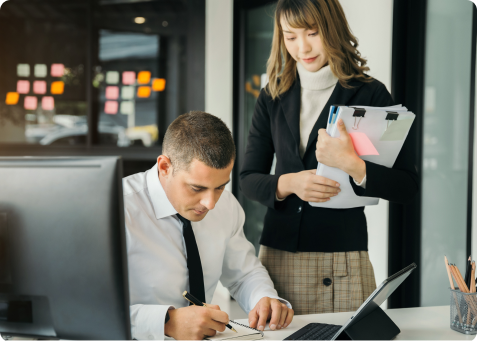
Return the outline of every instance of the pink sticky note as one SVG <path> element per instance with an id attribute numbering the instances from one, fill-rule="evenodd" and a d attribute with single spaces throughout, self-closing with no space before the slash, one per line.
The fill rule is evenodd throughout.
<path id="1" fill-rule="evenodd" d="M 26 96 L 24 100 L 24 108 L 28 110 L 36 110 L 37 108 L 38 102 L 37 97 L 31 96 Z"/>
<path id="2" fill-rule="evenodd" d="M 51 76 L 54 77 L 62 77 L 64 73 L 64 65 L 62 64 L 52 64 L 51 67 Z"/>
<path id="3" fill-rule="evenodd" d="M 42 109 L 45 110 L 53 110 L 54 108 L 54 98 L 51 96 L 46 96 L 42 98 Z"/>
<path id="4" fill-rule="evenodd" d="M 17 83 L 17 92 L 21 94 L 28 94 L 30 90 L 30 82 L 25 80 L 19 80 Z"/>
<path id="5" fill-rule="evenodd" d="M 36 94 L 45 94 L 47 90 L 47 83 L 44 81 L 34 81 L 33 86 L 33 92 Z"/>
<path id="6" fill-rule="evenodd" d="M 124 71 L 122 75 L 122 83 L 126 85 L 131 85 L 135 83 L 136 77 L 136 73 L 132 71 Z"/>
<path id="7" fill-rule="evenodd" d="M 366 155 L 379 155 L 378 151 L 376 149 L 371 141 L 364 132 L 353 132 L 353 133 L 349 133 L 350 136 L 355 150 L 359 156 Z"/>
<path id="8" fill-rule="evenodd" d="M 107 86 L 106 89 L 106 99 L 109 99 L 114 100 L 118 99 L 119 95 L 119 87 L 115 86 Z"/>
<path id="9" fill-rule="evenodd" d="M 105 103 L 105 107 L 104 111 L 106 114 L 110 114 L 113 115 L 117 114 L 118 110 L 118 102 L 116 101 L 106 101 Z"/>

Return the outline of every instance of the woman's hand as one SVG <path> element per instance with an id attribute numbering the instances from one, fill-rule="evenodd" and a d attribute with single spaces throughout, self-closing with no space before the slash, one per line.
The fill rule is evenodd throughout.
<path id="1" fill-rule="evenodd" d="M 280 199 L 284 198 L 294 193 L 301 199 L 308 202 L 324 202 L 329 201 L 331 197 L 336 196 L 341 191 L 337 182 L 321 176 L 316 175 L 316 170 L 308 170 L 295 173 L 281 175 L 278 181 L 276 193 L 277 197 Z"/>
<path id="2" fill-rule="evenodd" d="M 338 129 L 340 134 L 340 138 L 333 138 L 323 129 L 319 129 L 318 140 L 316 146 L 316 157 L 318 162 L 331 167 L 339 168 L 354 178 L 356 181 L 361 182 L 366 174 L 366 165 L 363 160 L 359 158 L 355 151 L 351 138 L 347 131 L 342 119 L 338 119 Z"/>

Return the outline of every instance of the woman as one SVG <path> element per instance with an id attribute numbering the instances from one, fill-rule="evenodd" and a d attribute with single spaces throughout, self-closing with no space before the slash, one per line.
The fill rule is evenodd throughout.
<path id="1" fill-rule="evenodd" d="M 409 141 L 405 143 L 393 167 L 389 168 L 361 160 L 356 154 L 345 128 L 340 120 L 341 138 L 330 138 L 325 130 L 330 105 L 390 106 L 394 103 L 384 84 L 364 74 L 369 68 L 357 49 L 357 40 L 350 31 L 346 18 L 338 0 L 279 0 L 276 11 L 273 41 L 268 67 L 269 84 L 260 94 L 256 105 L 248 140 L 244 163 L 240 174 L 242 190 L 246 196 L 268 206 L 261 240 L 260 259 L 269 272 L 280 296 L 290 301 L 296 314 L 355 311 L 376 287 L 374 272 L 367 253 L 367 230 L 364 207 L 347 209 L 330 209 L 309 206 L 308 202 L 325 202 L 340 192 L 338 183 L 314 174 L 318 162 L 339 168 L 349 174 L 352 187 L 358 196 L 376 197 L 399 203 L 406 203 L 412 200 L 418 189 L 418 179 L 414 163 L 413 147 Z M 276 157 L 275 175 L 269 175 L 275 153 Z"/>

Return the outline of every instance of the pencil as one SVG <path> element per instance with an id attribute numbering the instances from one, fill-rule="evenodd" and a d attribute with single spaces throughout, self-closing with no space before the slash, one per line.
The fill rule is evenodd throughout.
<path id="1" fill-rule="evenodd" d="M 191 294 L 186 291 L 184 291 L 182 295 L 184 298 L 193 304 L 199 306 L 203 306 L 207 307 L 207 305 L 203 303 Z M 226 324 L 226 327 L 233 331 L 237 333 L 237 332 L 230 324 Z"/>
<path id="2" fill-rule="evenodd" d="M 450 286 L 452 290 L 455 290 L 454 283 L 452 279 L 450 268 L 447 257 L 445 255 L 445 263 L 446 269 L 450 283 Z M 459 319 L 459 321 L 462 325 L 462 318 L 456 294 L 453 291 L 454 302 L 455 300 L 456 308 L 458 313 Z"/>
<path id="3" fill-rule="evenodd" d="M 450 265 L 451 272 L 453 275 L 459 287 L 459 290 L 464 293 L 469 293 L 469 291 L 466 285 L 458 268 L 454 265 Z M 474 302 L 473 299 L 467 297 L 467 296 L 463 296 L 468 305 L 472 310 L 475 316 L 476 315 L 477 317 L 477 307 Z"/>
<path id="4" fill-rule="evenodd" d="M 465 283 L 466 283 L 467 287 L 470 288 L 470 282 L 471 264 L 471 257 L 470 255 L 467 261 L 468 261 L 466 265 L 465 272 L 465 277 L 463 278 Z"/>

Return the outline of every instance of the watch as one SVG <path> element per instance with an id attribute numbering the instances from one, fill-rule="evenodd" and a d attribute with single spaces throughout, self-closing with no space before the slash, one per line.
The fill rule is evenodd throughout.
<path id="1" fill-rule="evenodd" d="M 167 324 L 167 323 L 170 319 L 170 315 L 169 314 L 167 310 L 165 318 L 165 323 L 163 324 Z"/>

